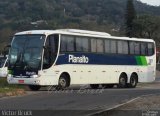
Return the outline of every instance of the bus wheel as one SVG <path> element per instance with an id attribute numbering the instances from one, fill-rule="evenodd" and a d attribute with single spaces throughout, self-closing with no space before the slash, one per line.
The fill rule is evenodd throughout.
<path id="1" fill-rule="evenodd" d="M 125 88 L 127 84 L 127 75 L 125 74 L 121 74 L 119 80 L 119 82 L 118 87 L 121 88 Z"/>
<path id="2" fill-rule="evenodd" d="M 30 85 L 28 86 L 30 90 L 35 91 L 37 91 L 42 87 L 38 85 Z"/>
<path id="3" fill-rule="evenodd" d="M 130 80 L 130 84 L 129 82 L 128 87 L 133 88 L 135 88 L 137 86 L 138 80 L 138 76 L 136 74 L 132 74 Z"/>
<path id="4" fill-rule="evenodd" d="M 67 76 L 64 74 L 62 74 L 59 79 L 58 87 L 56 88 L 60 89 L 64 89 L 68 87 L 70 86 L 68 85 L 70 85 L 68 76 Z"/>
<path id="5" fill-rule="evenodd" d="M 90 87 L 93 89 L 98 89 L 99 88 L 99 84 L 90 84 Z"/>
<path id="6" fill-rule="evenodd" d="M 102 88 L 113 88 L 114 86 L 114 84 L 102 84 Z"/>

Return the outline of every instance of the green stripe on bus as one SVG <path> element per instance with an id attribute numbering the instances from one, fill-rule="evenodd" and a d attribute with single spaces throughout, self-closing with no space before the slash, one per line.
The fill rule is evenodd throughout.
<path id="1" fill-rule="evenodd" d="M 137 65 L 146 66 L 147 66 L 147 61 L 145 56 L 136 56 L 136 59 Z"/>
<path id="2" fill-rule="evenodd" d="M 147 61 L 145 56 L 140 56 L 140 60 L 141 58 L 142 65 L 147 66 Z"/>
<path id="3" fill-rule="evenodd" d="M 139 56 L 136 56 L 136 59 L 137 65 L 142 65 L 142 64 L 141 60 Z"/>

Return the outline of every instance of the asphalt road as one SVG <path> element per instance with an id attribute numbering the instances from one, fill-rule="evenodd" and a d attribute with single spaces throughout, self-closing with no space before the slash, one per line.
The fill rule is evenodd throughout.
<path id="1" fill-rule="evenodd" d="M 15 97 L 1 98 L 0 101 L 0 109 L 3 110 L 20 110 L 18 109 L 25 110 L 47 110 L 57 112 L 53 114 L 62 115 L 63 115 L 67 112 L 64 111 L 74 111 L 76 112 L 70 114 L 74 115 L 72 114 L 79 115 L 85 115 L 89 114 L 106 109 L 110 108 L 114 106 L 125 102 L 139 96 L 153 94 L 160 94 L 160 87 L 158 88 L 152 87 L 148 88 L 141 86 L 136 87 L 138 88 L 130 89 L 120 89 L 116 88 L 108 89 L 99 89 L 95 90 L 88 88 L 84 89 L 84 85 L 83 87 L 73 87 L 64 91 L 58 91 L 52 90 L 48 91 L 48 88 L 44 88 L 40 91 L 36 92 L 32 92 L 28 91 L 28 94 L 24 96 Z M 156 80 L 156 81 L 160 81 L 160 76 L 158 76 Z"/>

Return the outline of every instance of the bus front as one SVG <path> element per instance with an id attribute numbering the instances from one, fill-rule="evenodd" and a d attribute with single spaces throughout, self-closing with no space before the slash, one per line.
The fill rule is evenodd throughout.
<path id="1" fill-rule="evenodd" d="M 15 35 L 12 41 L 8 59 L 8 74 L 7 79 L 8 83 L 13 84 L 25 84 L 30 86 L 33 90 L 37 88 L 39 87 L 37 86 L 48 84 L 46 83 L 41 83 L 46 81 L 42 81 L 41 82 L 42 78 L 40 73 L 44 71 L 41 70 L 45 69 L 43 70 L 50 68 L 53 64 L 56 58 L 57 54 L 56 50 L 59 48 L 55 49 L 58 44 L 59 43 L 54 43 L 55 41 L 55 35 L 51 36 L 47 36 L 43 34 L 17 34 L 19 35 Z M 54 44 L 53 47 L 51 47 L 51 44 Z"/>
<path id="2" fill-rule="evenodd" d="M 30 78 L 38 76 L 38 72 L 41 68 L 42 54 L 45 37 L 45 35 L 34 35 L 30 34 L 26 35 L 25 34 L 23 35 L 15 35 L 12 42 L 8 59 L 8 68 L 9 72 L 8 77 L 7 79 L 10 84 L 21 84 L 26 83 L 30 84 L 32 82 L 28 81 L 30 80 L 26 78 Z M 35 82 L 36 84 L 36 81 Z"/>

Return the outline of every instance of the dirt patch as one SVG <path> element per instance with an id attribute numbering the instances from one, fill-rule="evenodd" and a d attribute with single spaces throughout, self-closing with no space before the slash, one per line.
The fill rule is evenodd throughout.
<path id="1" fill-rule="evenodd" d="M 23 89 L 14 89 L 11 91 L 0 93 L 0 99 L 1 97 L 12 96 L 19 96 L 27 94 L 25 93 L 27 92 Z"/>

